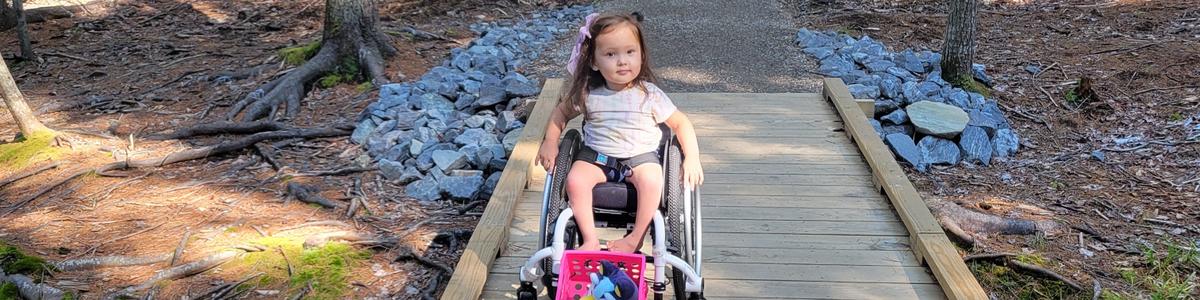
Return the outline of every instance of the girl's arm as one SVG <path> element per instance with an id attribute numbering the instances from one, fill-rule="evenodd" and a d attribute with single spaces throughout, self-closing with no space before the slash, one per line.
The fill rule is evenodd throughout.
<path id="1" fill-rule="evenodd" d="M 567 114 L 568 108 L 566 103 L 560 103 L 555 108 L 550 117 L 542 144 L 539 150 L 538 156 L 536 161 L 540 164 L 548 171 L 554 166 L 558 151 L 558 140 L 566 124 L 567 120 L 574 117 L 574 114 L 568 118 Z"/>
<path id="2" fill-rule="evenodd" d="M 683 173 L 685 184 L 693 187 L 700 186 L 703 182 L 703 171 L 700 162 L 698 146 L 694 128 L 692 124 L 685 114 L 677 110 L 665 122 L 674 132 L 678 139 L 682 149 L 684 158 L 683 165 Z"/>

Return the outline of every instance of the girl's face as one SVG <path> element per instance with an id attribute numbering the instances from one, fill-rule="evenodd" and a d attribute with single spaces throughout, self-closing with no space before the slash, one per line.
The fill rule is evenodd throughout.
<path id="1" fill-rule="evenodd" d="M 628 87 L 639 75 L 642 64 L 642 51 L 637 35 L 634 31 L 634 27 L 626 23 L 622 23 L 613 26 L 596 37 L 594 59 L 592 67 L 600 72 L 606 80 L 608 89 L 619 91 Z"/>

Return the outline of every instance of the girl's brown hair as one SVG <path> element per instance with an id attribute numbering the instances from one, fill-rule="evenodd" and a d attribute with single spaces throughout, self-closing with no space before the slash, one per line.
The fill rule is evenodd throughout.
<path id="1" fill-rule="evenodd" d="M 601 72 L 591 69 L 595 55 L 595 39 L 601 34 L 606 33 L 621 24 L 627 24 L 631 26 L 638 39 L 642 61 L 638 76 L 631 83 L 645 91 L 644 81 L 654 83 L 658 80 L 651 70 L 648 52 L 640 24 L 642 19 L 641 14 L 633 13 L 606 14 L 596 18 L 589 30 L 591 38 L 585 38 L 580 45 L 579 58 L 571 79 L 570 87 L 566 92 L 564 100 L 567 110 L 563 112 L 572 115 L 586 113 L 586 96 L 590 90 L 604 86 L 606 82 Z"/>

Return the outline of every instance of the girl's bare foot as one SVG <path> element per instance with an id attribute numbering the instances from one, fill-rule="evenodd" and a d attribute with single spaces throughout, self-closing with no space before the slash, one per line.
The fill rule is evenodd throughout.
<path id="1" fill-rule="evenodd" d="M 640 246 L 641 241 L 635 240 L 629 236 L 625 236 L 627 237 L 617 240 L 613 241 L 609 241 L 607 245 L 609 251 L 615 252 L 626 253 L 631 253 L 637 250 Z"/>
<path id="2" fill-rule="evenodd" d="M 586 241 L 580 246 L 575 250 L 597 251 L 600 250 L 600 242 L 597 238 L 597 240 Z"/>

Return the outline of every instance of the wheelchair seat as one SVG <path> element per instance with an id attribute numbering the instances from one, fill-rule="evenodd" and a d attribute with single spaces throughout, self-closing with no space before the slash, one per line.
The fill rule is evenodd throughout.
<path id="1" fill-rule="evenodd" d="M 621 183 L 605 182 L 596 185 L 593 189 L 593 208 L 606 209 L 620 211 L 628 213 L 634 213 L 637 209 L 637 195 L 636 190 L 633 184 L 626 182 Z"/>

